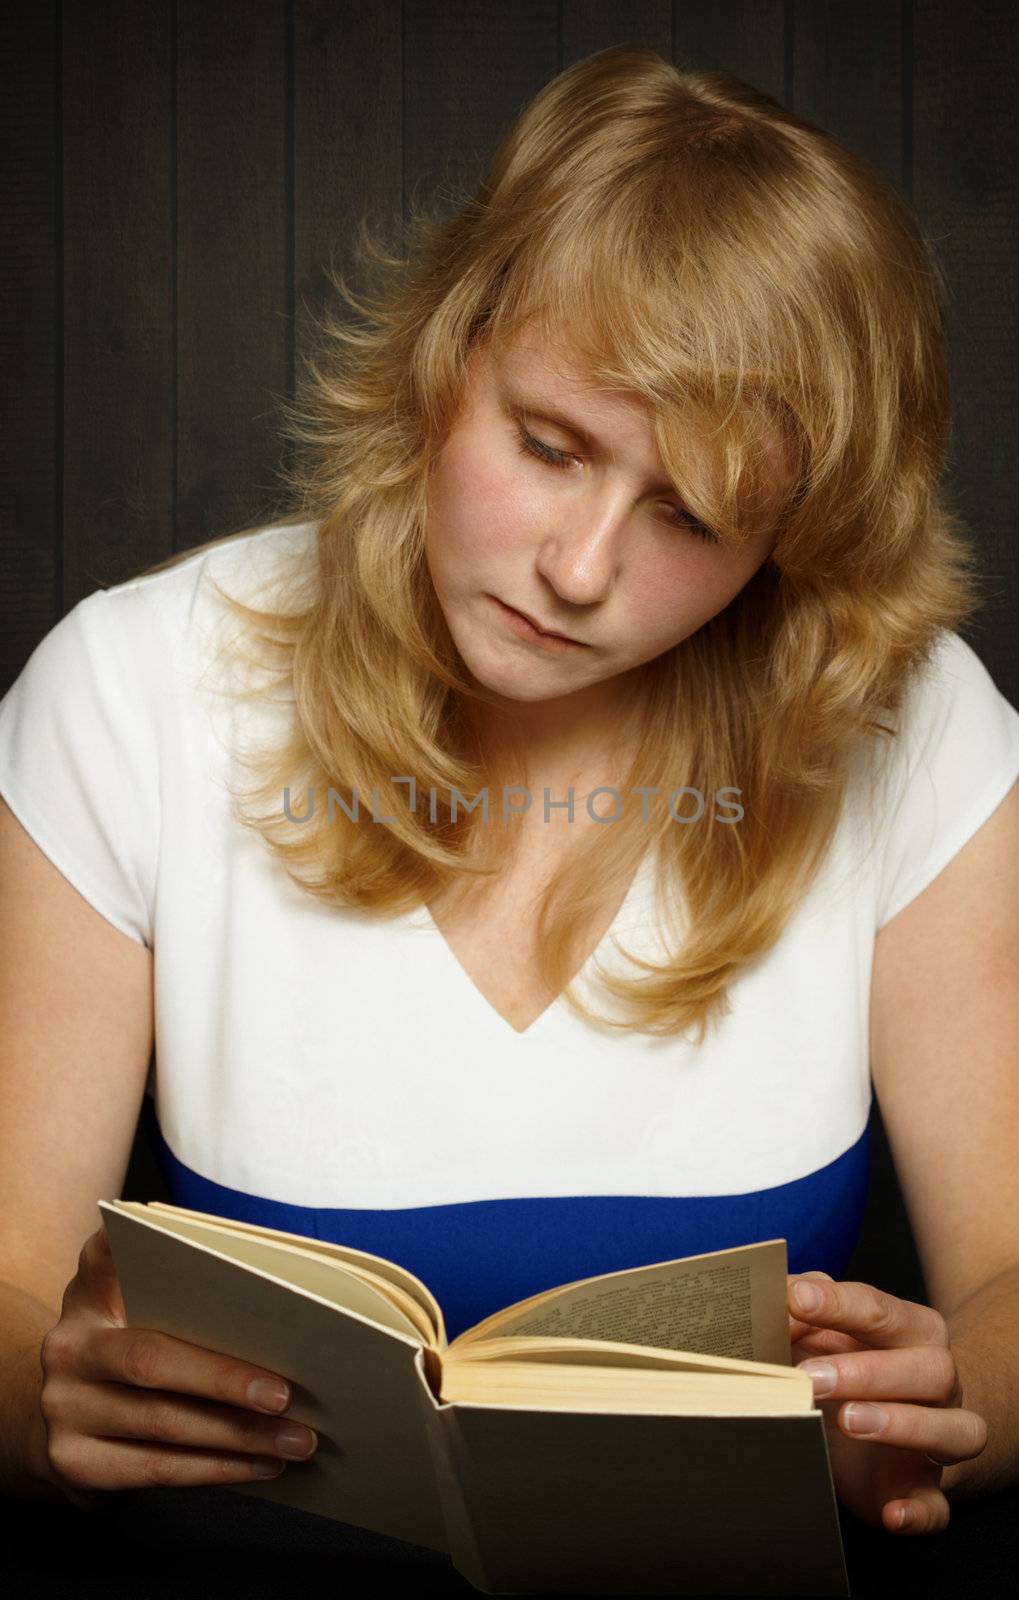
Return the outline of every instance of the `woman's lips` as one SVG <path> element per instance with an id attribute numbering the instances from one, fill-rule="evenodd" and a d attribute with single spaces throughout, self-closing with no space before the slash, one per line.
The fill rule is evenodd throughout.
<path id="1" fill-rule="evenodd" d="M 567 649 L 587 647 L 582 643 L 567 636 L 543 630 L 527 615 L 493 597 L 508 621 L 519 635 L 548 648 Z"/>

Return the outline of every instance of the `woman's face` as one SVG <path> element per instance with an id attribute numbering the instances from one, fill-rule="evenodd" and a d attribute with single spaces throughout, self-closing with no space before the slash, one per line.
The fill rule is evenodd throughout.
<path id="1" fill-rule="evenodd" d="M 684 640 L 728 605 L 760 567 L 774 546 L 775 534 L 765 527 L 740 550 L 723 549 L 701 533 L 666 480 L 647 409 L 639 397 L 592 389 L 566 354 L 521 339 L 501 358 L 486 348 L 472 352 L 465 404 L 430 476 L 426 533 L 427 565 L 450 632 L 468 669 L 488 690 L 518 704 L 570 700 L 571 710 L 609 708 L 612 682 Z M 557 650 L 545 647 L 516 625 L 504 606 L 578 642 Z M 538 445 L 563 456 L 563 465 L 541 457 Z"/>

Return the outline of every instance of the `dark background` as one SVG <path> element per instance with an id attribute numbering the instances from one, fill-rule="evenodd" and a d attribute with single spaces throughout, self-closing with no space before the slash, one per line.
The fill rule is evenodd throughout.
<path id="1" fill-rule="evenodd" d="M 276 401 L 291 394 L 331 261 L 359 285 L 350 243 L 361 211 L 388 233 L 411 202 L 450 209 L 457 185 L 472 186 L 523 105 L 562 67 L 609 44 L 646 44 L 679 65 L 727 70 L 762 88 L 869 159 L 915 207 L 947 277 L 954 422 L 945 486 L 973 532 L 994 595 L 965 633 L 1008 698 L 1019 705 L 1019 670 L 1012 645 L 1017 585 L 1016 377 L 1017 9 L 1007 0 L 843 0 L 628 0 L 445 0 L 66 0 L 61 4 L 8 0 L 0 25 L 5 292 L 0 327 L 2 558 L 0 573 L 0 695 L 48 629 L 86 593 L 120 582 L 175 551 L 271 517 L 280 500 Z M 932 1593 L 1002 1594 L 1017 1551 L 998 1561 L 1002 1499 L 958 1507 L 941 1539 L 905 1541 L 857 1530 L 875 1562 L 850 1568 L 856 1596 L 919 1581 Z M 875 1101 L 873 1178 L 867 1220 L 847 1274 L 913 1300 L 927 1296 Z M 189 1500 L 185 1491 L 156 1497 L 165 1505 L 219 1507 L 220 1526 L 242 1525 L 230 1573 L 265 1540 L 291 1542 L 308 1558 L 316 1539 L 337 1576 L 339 1528 L 220 1492 Z M 128 1198 L 168 1197 L 149 1142 L 147 1098 L 124 1191 Z M 174 1525 L 180 1562 L 211 1560 L 216 1539 L 196 1511 L 191 1558 L 186 1512 Z M 373 1577 L 397 1579 L 391 1542 L 358 1535 Z M 406 1581 L 446 1583 L 444 1558 L 432 1573 L 412 1561 Z M 367 1578 L 351 1545 L 342 1565 Z M 244 1593 L 261 1593 L 249 1562 Z"/>

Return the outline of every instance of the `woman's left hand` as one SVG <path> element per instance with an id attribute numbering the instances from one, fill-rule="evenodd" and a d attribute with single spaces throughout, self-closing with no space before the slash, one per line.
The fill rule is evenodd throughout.
<path id="1" fill-rule="evenodd" d="M 837 1498 L 863 1522 L 891 1531 L 924 1534 L 942 1531 L 948 1524 L 951 1506 L 940 1488 L 942 1467 L 978 1456 L 987 1444 L 988 1428 L 984 1417 L 963 1407 L 962 1385 L 944 1317 L 932 1307 L 897 1298 L 863 1282 L 837 1281 L 821 1271 L 788 1274 L 790 1330 L 795 1366 L 824 1357 L 836 1371 L 834 1386 L 823 1391 L 814 1383 L 815 1399 L 823 1416 Z M 851 1431 L 848 1401 L 862 1402 L 866 1411 L 876 1404 L 885 1419 L 864 1435 Z M 820 1290 L 822 1299 L 816 1309 L 799 1308 L 791 1290 L 803 1280 Z M 908 1519 L 900 1525 L 900 1512 L 905 1506 Z"/>

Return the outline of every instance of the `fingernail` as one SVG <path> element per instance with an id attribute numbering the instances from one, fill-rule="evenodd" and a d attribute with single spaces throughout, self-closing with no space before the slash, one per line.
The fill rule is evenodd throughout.
<path id="1" fill-rule="evenodd" d="M 846 1426 L 854 1433 L 867 1434 L 879 1432 L 887 1421 L 887 1414 L 881 1407 L 868 1403 L 854 1403 L 846 1406 L 845 1417 Z"/>
<path id="2" fill-rule="evenodd" d="M 277 1413 L 284 1408 L 288 1402 L 288 1391 L 286 1386 L 277 1381 L 262 1379 L 256 1379 L 249 1384 L 247 1392 L 249 1403 L 261 1409 Z"/>
<path id="3" fill-rule="evenodd" d="M 280 1429 L 275 1436 L 275 1446 L 282 1455 L 303 1459 L 311 1454 L 316 1445 L 316 1440 L 309 1430 L 299 1424 Z"/>
<path id="4" fill-rule="evenodd" d="M 270 1478 L 278 1476 L 284 1469 L 286 1463 L 268 1458 L 255 1458 L 252 1470 L 255 1478 Z"/>
<path id="5" fill-rule="evenodd" d="M 834 1388 L 837 1381 L 837 1370 L 832 1363 L 822 1360 L 810 1359 L 799 1364 L 799 1370 L 807 1373 L 812 1378 L 814 1394 L 822 1395 L 828 1393 Z"/>
<path id="6" fill-rule="evenodd" d="M 814 1311 L 820 1306 L 822 1298 L 821 1292 L 816 1285 L 800 1281 L 793 1286 L 792 1295 L 795 1304 L 801 1309 L 807 1311 Z"/>

